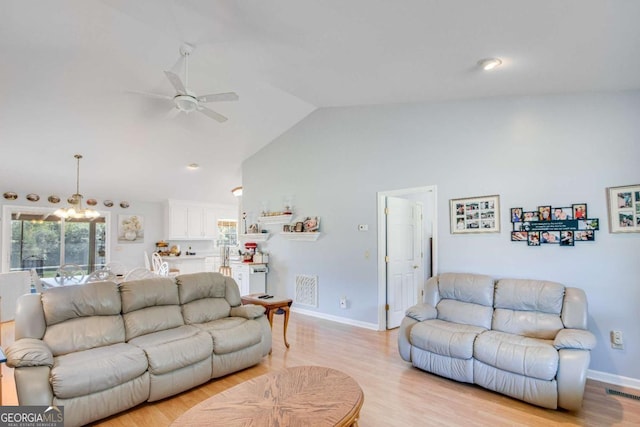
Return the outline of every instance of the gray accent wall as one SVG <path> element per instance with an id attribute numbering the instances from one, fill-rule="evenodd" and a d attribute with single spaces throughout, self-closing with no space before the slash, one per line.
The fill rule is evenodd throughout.
<path id="1" fill-rule="evenodd" d="M 611 186 L 640 184 L 640 91 L 555 96 L 501 98 L 421 104 L 327 108 L 317 110 L 243 164 L 243 208 L 254 223 L 262 209 L 281 210 L 286 199 L 291 197 L 297 215 L 321 217 L 321 237 L 315 242 L 291 242 L 276 234 L 260 247 L 270 253 L 269 292 L 294 296 L 296 274 L 318 275 L 318 308 L 303 307 L 326 317 L 337 317 L 356 323 L 377 324 L 378 308 L 385 303 L 378 300 L 377 217 L 377 192 L 433 185 L 437 185 L 438 268 L 439 272 L 469 272 L 501 277 L 545 279 L 584 289 L 590 305 L 589 327 L 598 339 L 590 369 L 634 380 L 640 379 L 640 309 L 640 234 L 609 234 L 605 188 Z M 595 242 L 576 243 L 575 247 L 544 246 L 534 247 L 510 241 L 509 207 L 521 207 L 532 211 L 540 205 L 569 206 L 573 203 L 588 203 L 588 217 L 601 219 Z M 449 229 L 449 199 L 497 194 L 501 197 L 501 233 L 478 235 L 451 235 Z M 625 350 L 610 349 L 609 330 L 622 330 L 625 340 Z M 339 297 L 347 296 L 349 303 L 347 310 L 339 308 Z M 358 224 L 368 224 L 369 232 L 358 231 Z"/>

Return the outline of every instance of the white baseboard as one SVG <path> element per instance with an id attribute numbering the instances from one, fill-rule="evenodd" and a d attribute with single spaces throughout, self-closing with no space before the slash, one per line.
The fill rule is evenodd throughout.
<path id="1" fill-rule="evenodd" d="M 618 386 L 632 388 L 640 390 L 640 379 L 631 378 L 599 371 L 589 370 L 587 372 L 587 378 L 598 381 Z"/>
<path id="2" fill-rule="evenodd" d="M 373 323 L 369 323 L 355 320 L 338 316 L 335 316 L 308 310 L 302 309 L 295 307 L 290 307 L 291 312 L 294 312 L 310 316 L 349 325 L 377 331 L 378 329 L 378 325 Z"/>

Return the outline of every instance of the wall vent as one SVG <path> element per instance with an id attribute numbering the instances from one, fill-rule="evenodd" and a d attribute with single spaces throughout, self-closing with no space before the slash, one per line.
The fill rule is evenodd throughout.
<path id="1" fill-rule="evenodd" d="M 606 388 L 606 393 L 611 395 L 615 395 L 635 400 L 640 400 L 640 396 L 634 394 L 623 392 L 616 390 L 608 388 Z"/>
<path id="2" fill-rule="evenodd" d="M 295 284 L 296 285 L 295 292 L 295 303 L 301 305 L 318 308 L 318 280 L 317 276 L 305 275 L 296 275 Z"/>

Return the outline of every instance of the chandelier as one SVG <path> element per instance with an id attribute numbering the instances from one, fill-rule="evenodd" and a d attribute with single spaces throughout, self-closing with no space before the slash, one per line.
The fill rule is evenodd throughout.
<path id="1" fill-rule="evenodd" d="M 61 218 L 72 218 L 76 219 L 85 218 L 96 218 L 100 216 L 98 211 L 88 208 L 82 208 L 82 201 L 83 197 L 79 191 L 79 180 L 80 175 L 79 168 L 80 160 L 84 156 L 77 154 L 73 156 L 77 161 L 77 180 L 76 193 L 69 197 L 67 201 L 70 205 L 69 207 L 57 209 L 53 214 Z"/>

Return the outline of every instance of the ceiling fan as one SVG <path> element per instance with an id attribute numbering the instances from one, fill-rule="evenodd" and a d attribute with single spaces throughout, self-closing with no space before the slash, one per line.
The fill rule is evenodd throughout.
<path id="1" fill-rule="evenodd" d="M 145 92 L 134 91 L 137 93 L 147 96 L 164 99 L 172 100 L 178 112 L 189 113 L 193 111 L 197 111 L 219 122 L 224 122 L 228 120 L 225 116 L 203 105 L 205 103 L 225 101 L 237 101 L 239 98 L 235 92 L 217 93 L 198 96 L 188 88 L 188 59 L 194 48 L 193 46 L 185 43 L 180 48 L 180 54 L 184 58 L 185 70 L 185 79 L 184 83 L 178 75 L 170 71 L 163 71 L 176 91 L 176 95 L 172 96 Z"/>

